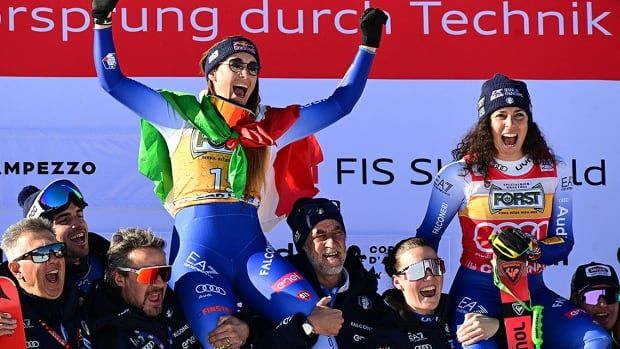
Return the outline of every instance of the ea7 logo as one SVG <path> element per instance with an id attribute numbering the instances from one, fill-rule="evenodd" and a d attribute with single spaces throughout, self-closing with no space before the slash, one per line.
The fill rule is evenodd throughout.
<path id="1" fill-rule="evenodd" d="M 453 186 L 451 183 L 441 178 L 442 177 L 437 177 L 434 182 L 434 187 L 438 190 L 445 194 L 447 194 Z"/>
<path id="2" fill-rule="evenodd" d="M 412 342 L 418 342 L 424 340 L 425 338 L 424 334 L 421 332 L 409 332 L 408 335 L 409 341 Z"/>
<path id="3" fill-rule="evenodd" d="M 206 264 L 206 260 L 201 260 L 201 256 L 192 250 L 184 262 L 184 266 L 196 271 L 198 271 L 212 278 L 219 273 L 211 266 Z"/>
<path id="4" fill-rule="evenodd" d="M 503 261 L 500 265 L 500 269 L 502 274 L 506 276 L 513 284 L 522 276 L 525 269 L 523 262 L 515 261 Z"/>

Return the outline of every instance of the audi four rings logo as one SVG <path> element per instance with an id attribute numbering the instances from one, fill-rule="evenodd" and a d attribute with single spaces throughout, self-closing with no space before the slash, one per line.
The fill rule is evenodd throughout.
<path id="1" fill-rule="evenodd" d="M 197 294 L 210 293 L 217 293 L 222 295 L 226 295 L 226 291 L 222 288 L 218 286 L 210 284 L 200 284 L 196 286 L 195 290 Z"/>
<path id="2" fill-rule="evenodd" d="M 516 228 L 528 233 L 537 239 L 540 239 L 542 228 L 548 226 L 548 219 L 540 222 L 527 221 L 518 223 L 507 221 L 496 225 L 490 222 L 484 222 L 476 225 L 474 230 L 473 239 L 476 246 L 481 252 L 492 253 L 492 248 L 483 247 L 481 243 L 488 239 L 480 239 L 481 230 L 487 237 L 492 233 L 498 233 L 509 227 Z"/>

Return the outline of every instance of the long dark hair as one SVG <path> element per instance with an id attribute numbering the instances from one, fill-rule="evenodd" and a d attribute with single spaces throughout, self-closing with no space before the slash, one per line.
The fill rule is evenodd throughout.
<path id="1" fill-rule="evenodd" d="M 454 162 L 464 158 L 468 170 L 476 169 L 487 180 L 488 168 L 494 164 L 494 159 L 497 155 L 497 150 L 493 142 L 493 138 L 491 130 L 491 115 L 480 120 L 476 125 L 474 125 L 451 152 Z M 528 114 L 528 129 L 523 146 L 523 152 L 531 158 L 535 164 L 546 161 L 554 161 L 553 151 L 548 145 L 538 125 L 532 119 Z"/>

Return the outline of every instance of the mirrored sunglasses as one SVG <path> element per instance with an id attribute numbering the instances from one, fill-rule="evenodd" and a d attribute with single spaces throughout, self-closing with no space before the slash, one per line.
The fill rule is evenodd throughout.
<path id="1" fill-rule="evenodd" d="M 70 203 L 72 195 L 83 204 L 86 205 L 84 198 L 82 194 L 75 184 L 68 180 L 63 179 L 52 182 L 41 191 L 30 209 L 28 214 L 28 218 L 39 217 L 46 211 L 60 208 L 66 206 Z"/>
<path id="2" fill-rule="evenodd" d="M 430 271 L 432 275 L 437 276 L 442 276 L 445 272 L 445 268 L 444 261 L 439 258 L 434 259 L 428 258 L 409 265 L 396 274 L 399 275 L 404 275 L 408 281 L 416 281 L 425 278 L 427 271 Z"/>
<path id="3" fill-rule="evenodd" d="M 163 266 L 157 266 L 145 267 L 138 269 L 127 267 L 117 267 L 118 270 L 127 272 L 131 272 L 137 274 L 137 281 L 142 284 L 149 285 L 154 284 L 157 280 L 158 276 L 160 276 L 164 282 L 168 282 L 171 277 L 171 265 L 165 265 Z"/>
<path id="4" fill-rule="evenodd" d="M 253 76 L 257 76 L 261 68 L 257 62 L 253 62 L 245 63 L 242 61 L 238 59 L 233 59 L 228 62 L 224 62 L 220 64 L 228 65 L 232 72 L 238 73 L 240 72 L 245 68 L 246 68 L 249 74 Z"/>
<path id="5" fill-rule="evenodd" d="M 619 301 L 620 295 L 618 288 L 610 287 L 606 287 L 608 288 L 592 289 L 587 291 L 582 294 L 582 303 L 590 305 L 596 305 L 600 303 L 601 298 L 608 304 L 613 304 Z"/>
<path id="6" fill-rule="evenodd" d="M 54 243 L 52 244 L 36 248 L 18 257 L 13 260 L 15 262 L 28 259 L 35 263 L 44 263 L 48 261 L 53 254 L 57 258 L 65 258 L 65 243 Z"/>

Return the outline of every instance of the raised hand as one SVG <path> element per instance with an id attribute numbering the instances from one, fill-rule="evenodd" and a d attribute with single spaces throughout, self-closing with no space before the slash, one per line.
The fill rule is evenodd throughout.
<path id="1" fill-rule="evenodd" d="M 316 334 L 320 335 L 337 336 L 341 328 L 344 321 L 341 310 L 331 308 L 327 305 L 330 303 L 331 297 L 323 297 L 316 305 L 311 314 L 307 318 L 310 323 L 313 327 Z"/>
<path id="2" fill-rule="evenodd" d="M 118 0 L 92 0 L 92 15 L 95 24 L 104 25 L 110 25 L 112 22 L 111 17 L 111 13 L 114 8 L 118 2 Z"/>
<path id="3" fill-rule="evenodd" d="M 367 8 L 364 12 L 360 19 L 360 26 L 362 33 L 362 45 L 371 47 L 378 48 L 381 40 L 382 30 L 383 26 L 387 21 L 388 17 L 381 9 L 373 8 Z"/>
<path id="4" fill-rule="evenodd" d="M 488 238 L 493 248 L 495 254 L 505 259 L 516 259 L 522 256 L 526 256 L 534 250 L 534 244 L 531 236 L 516 228 L 509 228 L 497 234 L 493 234 Z"/>

